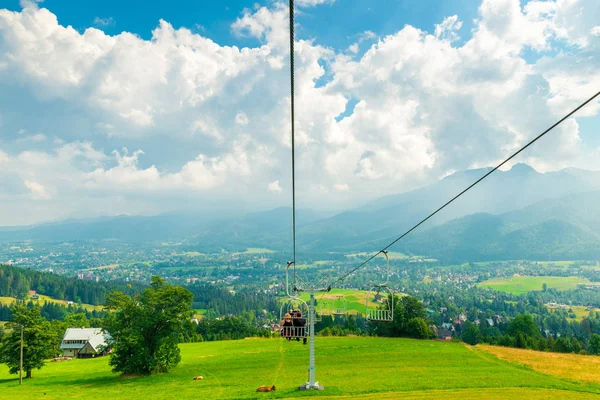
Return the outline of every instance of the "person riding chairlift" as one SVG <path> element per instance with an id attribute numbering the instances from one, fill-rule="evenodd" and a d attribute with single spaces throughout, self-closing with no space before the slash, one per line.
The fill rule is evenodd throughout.
<path id="1" fill-rule="evenodd" d="M 293 323 L 291 319 L 291 317 L 290 313 L 286 313 L 284 317 L 284 321 L 282 322 L 281 335 L 281 336 L 285 338 L 289 341 L 291 340 Z"/>
<path id="2" fill-rule="evenodd" d="M 290 310 L 290 313 L 293 317 L 293 326 L 297 329 L 296 333 L 297 333 L 296 341 L 300 341 L 300 335 L 303 339 L 303 344 L 307 344 L 307 340 L 305 335 L 305 331 L 307 322 L 305 318 L 302 318 L 302 314 L 300 310 Z"/>

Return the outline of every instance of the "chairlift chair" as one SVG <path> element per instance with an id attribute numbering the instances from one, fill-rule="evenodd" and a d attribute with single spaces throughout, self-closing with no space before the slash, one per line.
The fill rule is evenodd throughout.
<path id="1" fill-rule="evenodd" d="M 332 306 L 330 301 L 328 300 L 320 299 L 318 302 L 317 306 L 317 310 L 316 310 L 320 317 L 327 315 L 328 316 L 332 314 Z"/>
<path id="2" fill-rule="evenodd" d="M 394 293 L 392 288 L 388 287 L 389 277 L 389 260 L 388 253 L 385 249 L 380 252 L 383 253 L 386 258 L 386 276 L 387 278 L 385 282 L 381 284 L 372 286 L 367 295 L 366 302 L 366 320 L 376 322 L 393 322 L 394 300 Z M 383 297 L 381 304 L 378 300 Z"/>
<path id="3" fill-rule="evenodd" d="M 280 319 L 281 323 L 280 332 L 281 336 L 289 341 L 292 340 L 299 340 L 309 337 L 307 325 L 309 310 L 307 303 L 298 297 L 291 297 L 284 301 L 280 309 Z M 286 324 L 290 322 L 290 326 Z"/>
<path id="4" fill-rule="evenodd" d="M 341 316 L 346 314 L 347 310 L 347 301 L 344 295 L 338 295 L 333 301 L 332 311 L 332 315 L 337 316 Z"/>

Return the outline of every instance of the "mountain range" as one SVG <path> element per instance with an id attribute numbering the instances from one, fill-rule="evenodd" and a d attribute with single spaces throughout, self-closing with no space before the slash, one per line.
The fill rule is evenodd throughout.
<path id="1" fill-rule="evenodd" d="M 412 254 L 425 255 L 448 261 L 467 261 L 507 259 L 600 259 L 600 172 L 570 168 L 541 174 L 526 164 L 518 164 L 507 171 L 497 171 L 392 248 Z M 121 216 L 82 220 L 69 220 L 24 227 L 0 228 L 0 242 L 34 241 L 45 242 L 115 239 L 130 243 L 160 241 L 175 242 L 204 251 L 250 247 L 265 247 L 288 252 L 291 247 L 291 210 L 286 207 L 272 210 L 229 217 L 225 216 L 169 214 L 149 217 L 137 216 Z M 297 241 L 299 250 L 309 252 L 375 250 L 384 246 L 490 170 L 474 169 L 455 173 L 431 185 L 410 191 L 377 199 L 357 208 L 326 217 L 321 213 L 307 209 L 297 210 Z"/>

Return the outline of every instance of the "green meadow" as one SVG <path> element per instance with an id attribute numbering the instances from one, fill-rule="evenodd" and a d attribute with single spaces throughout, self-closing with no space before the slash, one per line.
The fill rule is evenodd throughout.
<path id="1" fill-rule="evenodd" d="M 339 309 L 344 307 L 345 303 L 346 312 L 350 314 L 365 314 L 366 310 L 366 300 L 368 292 L 359 290 L 349 289 L 333 289 L 329 292 L 325 293 L 318 293 L 314 296 L 317 301 L 317 311 L 324 315 L 330 313 L 333 308 Z M 309 293 L 303 292 L 300 297 L 308 303 L 309 299 Z"/>
<path id="2" fill-rule="evenodd" d="M 589 316 L 590 310 L 585 306 L 571 306 L 570 308 L 573 312 L 575 315 L 575 320 L 577 321 L 581 321 L 585 318 Z M 599 313 L 600 309 L 596 308 L 595 307 L 594 311 Z M 548 307 L 552 312 L 556 308 L 552 308 Z"/>
<path id="3" fill-rule="evenodd" d="M 243 253 L 248 254 L 262 254 L 275 253 L 275 251 L 270 249 L 264 248 L 249 248 Z"/>
<path id="4" fill-rule="evenodd" d="M 399 260 L 406 259 L 410 258 L 410 257 L 402 253 L 398 252 L 389 251 L 388 256 L 390 260 Z M 359 253 L 354 253 L 346 255 L 346 257 L 365 257 L 365 258 L 370 256 L 374 253 L 362 252 L 357 252 Z M 386 258 L 382 255 L 377 256 L 380 257 L 383 261 Z"/>
<path id="5" fill-rule="evenodd" d="M 6 366 L 0 364 L 0 399 L 184 399 L 189 398 L 214 399 L 297 398 L 315 396 L 334 399 L 351 397 L 365 399 L 383 398 L 426 399 L 438 398 L 485 399 L 517 398 L 522 399 L 595 399 L 600 393 L 600 385 L 594 382 L 582 382 L 569 378 L 546 374 L 525 366 L 500 359 L 484 350 L 449 342 L 367 337 L 317 337 L 316 342 L 316 375 L 319 383 L 325 386 L 324 392 L 298 392 L 297 387 L 307 379 L 308 346 L 278 339 L 249 339 L 237 341 L 211 342 L 181 345 L 182 362 L 169 373 L 152 376 L 121 377 L 110 372 L 107 357 L 47 364 L 43 369 L 34 371 L 34 379 L 24 380 L 23 386 L 19 388 L 17 375 L 9 375 Z M 268 393 L 256 393 L 256 388 L 262 385 L 275 385 L 278 390 Z M 203 380 L 192 380 L 197 375 L 204 376 Z"/>
<path id="6" fill-rule="evenodd" d="M 15 300 L 16 299 L 12 297 L 0 296 L 0 304 L 4 305 L 8 305 L 12 304 Z"/>
<path id="7" fill-rule="evenodd" d="M 43 295 L 38 295 L 38 300 L 31 300 L 35 303 L 41 306 L 47 302 L 53 303 L 60 304 L 64 306 L 68 306 L 68 302 L 65 300 L 61 300 L 55 299 L 51 297 Z M 99 311 L 103 309 L 103 306 L 98 305 L 98 306 L 87 304 L 80 305 L 85 309 L 90 312 L 94 310 Z M 14 297 L 8 297 L 0 296 L 0 304 L 9 305 L 16 301 Z"/>
<path id="8" fill-rule="evenodd" d="M 588 280 L 577 277 L 536 276 L 514 276 L 509 278 L 495 278 L 480 283 L 477 285 L 484 287 L 489 287 L 496 290 L 519 295 L 532 291 L 541 291 L 543 288 L 543 284 L 546 283 L 548 288 L 551 288 L 559 290 L 566 290 L 575 289 L 578 284 L 590 282 Z"/>

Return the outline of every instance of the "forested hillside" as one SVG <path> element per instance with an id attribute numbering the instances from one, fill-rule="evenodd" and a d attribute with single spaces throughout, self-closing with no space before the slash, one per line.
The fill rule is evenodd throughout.
<path id="1" fill-rule="evenodd" d="M 126 283 L 114 281 L 104 282 L 86 281 L 54 274 L 0 264 L 0 296 L 12 297 L 26 299 L 29 290 L 34 290 L 39 294 L 46 295 L 58 300 L 65 300 L 77 303 L 100 305 L 104 304 L 108 293 L 115 290 L 131 295 L 141 292 L 144 286 L 138 283 Z M 193 308 L 205 311 L 209 316 L 234 315 L 239 315 L 245 312 L 251 312 L 257 315 L 268 313 L 278 312 L 277 299 L 272 295 L 266 294 L 255 288 L 244 288 L 235 293 L 231 293 L 228 289 L 222 286 L 198 283 L 186 286 L 194 296 Z M 57 315 L 63 313 L 66 307 L 51 303 L 45 303 L 42 308 L 49 315 Z M 8 307 L 0 310 L 0 321 L 8 315 Z M 57 317 L 52 319 L 63 319 Z"/>
<path id="2" fill-rule="evenodd" d="M 234 294 L 224 287 L 207 284 L 196 284 L 185 287 L 194 295 L 193 308 L 205 310 L 209 316 L 234 315 L 239 315 L 245 312 L 249 312 L 258 314 L 266 312 L 278 312 L 279 308 L 276 296 L 265 294 L 261 291 L 257 289 L 247 288 L 241 290 Z"/>
<path id="3" fill-rule="evenodd" d="M 58 275 L 51 273 L 37 271 L 6 265 L 0 264 L 0 296 L 19 297 L 23 297 L 27 294 L 29 290 L 34 290 L 39 294 L 46 295 L 59 300 L 64 300 L 95 305 L 102 305 L 105 301 L 105 296 L 113 290 L 118 290 L 131 295 L 141 291 L 142 286 L 136 283 L 130 284 L 122 282 L 113 282 L 107 283 L 82 280 Z"/>
<path id="4" fill-rule="evenodd" d="M 498 215 L 480 213 L 457 219 L 408 237 L 399 246 L 403 251 L 427 255 L 450 262 L 523 259 L 540 260 L 600 259 L 600 211 L 596 205 L 600 203 L 600 192 L 594 192 L 543 201 L 520 210 Z"/>

